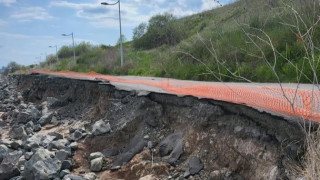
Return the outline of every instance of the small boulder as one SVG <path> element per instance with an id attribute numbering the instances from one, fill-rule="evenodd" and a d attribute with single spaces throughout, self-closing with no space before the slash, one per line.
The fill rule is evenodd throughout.
<path id="1" fill-rule="evenodd" d="M 72 142 L 70 145 L 71 150 L 77 150 L 78 148 L 78 143 L 76 142 Z"/>
<path id="2" fill-rule="evenodd" d="M 94 159 L 90 161 L 90 167 L 91 171 L 96 172 L 97 172 L 101 171 L 103 163 L 103 158 L 101 157 Z"/>
<path id="3" fill-rule="evenodd" d="M 64 150 L 60 150 L 56 152 L 56 158 L 61 161 L 63 161 L 67 159 L 69 159 L 67 158 L 71 155 L 68 151 Z"/>
<path id="4" fill-rule="evenodd" d="M 185 178 L 189 177 L 190 175 L 194 175 L 199 173 L 203 168 L 204 167 L 201 161 L 198 157 L 194 156 L 192 156 L 189 161 L 189 162 L 188 166 L 184 175 Z"/>
<path id="5" fill-rule="evenodd" d="M 60 174 L 60 178 L 62 178 L 67 175 L 71 173 L 69 169 L 65 169 L 61 171 Z"/>
<path id="6" fill-rule="evenodd" d="M 7 155 L 9 151 L 8 147 L 2 144 L 1 146 L 0 144 L 0 164 L 2 162 L 3 158 Z"/>
<path id="7" fill-rule="evenodd" d="M 48 134 L 48 135 L 56 137 L 52 140 L 56 140 L 63 139 L 63 135 L 59 133 L 55 132 L 51 132 L 49 133 Z"/>
<path id="8" fill-rule="evenodd" d="M 96 153 L 91 153 L 89 156 L 89 161 L 94 160 L 92 159 L 101 158 L 99 157 L 105 158 L 105 156 L 100 152 L 94 152 Z"/>
<path id="9" fill-rule="evenodd" d="M 64 160 L 63 162 L 62 160 L 61 170 L 65 170 L 66 169 L 71 170 L 72 169 L 72 165 L 73 165 L 71 160 Z"/>
<path id="10" fill-rule="evenodd" d="M 92 133 L 97 136 L 98 135 L 104 134 L 110 132 L 111 130 L 110 124 L 103 121 L 104 120 L 100 120 L 96 122 L 95 122 L 93 126 L 92 127 Z"/>
<path id="11" fill-rule="evenodd" d="M 85 179 L 88 180 L 95 180 L 96 178 L 96 174 L 92 172 L 88 173 L 87 172 L 84 176 Z"/>
<path id="12" fill-rule="evenodd" d="M 54 114 L 51 112 L 49 113 L 47 113 L 42 116 L 39 120 L 38 123 L 42 126 L 43 126 L 51 122 L 52 118 Z"/>
<path id="13" fill-rule="evenodd" d="M 24 142 L 20 140 L 16 140 L 14 141 L 10 144 L 11 148 L 16 150 L 17 149 L 21 147 L 23 143 Z"/>
<path id="14" fill-rule="evenodd" d="M 34 124 L 34 132 L 39 132 L 41 129 L 42 128 L 40 124 L 36 124 L 35 126 Z"/>
<path id="15" fill-rule="evenodd" d="M 23 140 L 27 138 L 28 136 L 25 130 L 25 127 L 23 126 L 13 126 L 9 132 L 9 137 L 13 139 L 18 139 Z"/>
<path id="16" fill-rule="evenodd" d="M 23 176 L 27 179 L 52 179 L 57 178 L 59 177 L 59 173 L 61 166 L 61 162 L 57 159 L 53 158 L 54 156 L 51 152 L 45 149 L 41 148 L 39 148 L 29 161 L 28 160 L 25 164 L 25 172 L 24 170 Z"/>

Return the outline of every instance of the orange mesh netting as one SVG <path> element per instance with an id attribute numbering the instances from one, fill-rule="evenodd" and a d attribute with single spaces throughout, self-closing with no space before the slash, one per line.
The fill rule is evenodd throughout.
<path id="1" fill-rule="evenodd" d="M 293 86 L 283 86 L 281 89 L 281 86 L 274 84 L 269 85 L 259 84 L 237 83 L 223 83 L 205 82 L 187 81 L 162 78 L 158 78 L 111 76 L 99 74 L 94 72 L 84 73 L 80 73 L 68 71 L 53 72 L 44 70 L 33 70 L 31 74 L 45 74 L 66 77 L 81 79 L 97 79 L 106 80 L 111 82 L 115 82 L 132 84 L 145 85 L 160 88 L 167 93 L 179 95 L 189 95 L 203 98 L 207 98 L 239 104 L 244 104 L 261 110 L 273 112 L 279 114 L 297 117 L 300 117 L 311 120 L 315 122 L 320 122 L 320 91 L 316 88 L 313 89 L 311 85 L 307 87 L 297 88 Z"/>

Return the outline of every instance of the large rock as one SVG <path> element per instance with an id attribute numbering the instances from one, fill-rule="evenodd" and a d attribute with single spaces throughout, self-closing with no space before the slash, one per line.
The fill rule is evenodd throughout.
<path id="1" fill-rule="evenodd" d="M 15 152 L 8 153 L 3 160 L 0 166 L 0 179 L 9 179 L 14 177 L 20 175 L 20 173 L 18 165 L 21 155 L 22 157 L 22 152 L 18 151 L 13 151 Z"/>
<path id="2" fill-rule="evenodd" d="M 0 164 L 2 162 L 3 158 L 7 155 L 9 151 L 8 147 L 4 145 L 0 145 Z"/>
<path id="3" fill-rule="evenodd" d="M 194 175 L 200 172 L 203 168 L 204 167 L 201 161 L 198 157 L 194 156 L 192 156 L 189 161 L 189 162 L 188 166 L 184 175 L 185 178 L 191 176 L 189 175 Z"/>
<path id="4" fill-rule="evenodd" d="M 94 159 L 90 161 L 90 167 L 91 171 L 96 172 L 97 172 L 101 171 L 103 163 L 103 157 L 99 157 L 99 158 Z"/>
<path id="5" fill-rule="evenodd" d="M 39 148 L 29 161 L 28 160 L 25 164 L 25 170 L 23 174 L 24 178 L 27 180 L 32 180 L 36 179 L 47 180 L 57 178 L 59 177 L 59 172 L 61 167 L 61 163 L 58 159 L 52 158 L 55 156 L 51 152 L 45 149 L 41 148 Z"/>
<path id="6" fill-rule="evenodd" d="M 54 113 L 50 112 L 45 114 L 39 119 L 38 123 L 42 126 L 43 126 L 51 122 L 52 118 L 54 115 Z"/>
<path id="7" fill-rule="evenodd" d="M 24 144 L 24 148 L 29 151 L 32 149 L 37 148 L 40 146 L 44 137 L 44 136 L 40 134 L 36 134 L 26 140 Z"/>
<path id="8" fill-rule="evenodd" d="M 99 135 L 107 133 L 111 131 L 111 129 L 110 124 L 105 122 L 106 121 L 100 120 L 96 122 L 95 122 L 93 126 L 92 127 L 92 133 L 95 135 Z"/>
<path id="9" fill-rule="evenodd" d="M 71 154 L 67 151 L 62 149 L 62 150 L 57 151 L 56 154 L 56 158 L 61 161 L 63 161 L 67 159 L 68 159 L 68 158 Z"/>
<path id="10" fill-rule="evenodd" d="M 11 179 L 12 178 L 20 175 L 20 172 L 17 166 L 10 164 L 1 164 L 0 167 L 0 179 L 3 180 Z"/>
<path id="11" fill-rule="evenodd" d="M 9 132 L 9 137 L 15 139 L 25 140 L 28 137 L 26 131 L 25 132 L 25 127 L 21 125 L 22 126 L 13 126 Z"/>

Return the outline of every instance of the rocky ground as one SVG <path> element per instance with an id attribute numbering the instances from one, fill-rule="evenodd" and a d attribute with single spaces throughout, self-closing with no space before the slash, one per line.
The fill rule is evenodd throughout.
<path id="1" fill-rule="evenodd" d="M 1 134 L 0 149 L 0 180 L 5 179 L 16 180 L 20 179 L 35 180 L 46 179 L 65 180 L 126 179 L 131 180 L 176 179 L 222 179 L 231 180 L 254 179 L 293 179 L 298 177 L 290 167 L 299 163 L 299 159 L 303 154 L 303 135 L 295 123 L 257 111 L 247 107 L 209 100 L 201 100 L 191 97 L 180 97 L 169 95 L 152 93 L 139 96 L 134 92 L 120 91 L 106 82 L 96 81 L 86 81 L 45 76 L 41 75 L 26 75 L 0 78 L 0 130 Z"/>

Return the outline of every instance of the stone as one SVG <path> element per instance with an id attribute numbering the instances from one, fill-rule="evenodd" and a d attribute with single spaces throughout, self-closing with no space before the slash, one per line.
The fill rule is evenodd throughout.
<path id="1" fill-rule="evenodd" d="M 77 130 L 72 134 L 71 138 L 73 141 L 77 141 L 81 139 L 83 137 L 83 133 L 79 130 Z"/>
<path id="2" fill-rule="evenodd" d="M 71 160 L 66 160 L 62 161 L 61 169 L 63 169 L 61 170 L 67 169 L 71 170 L 72 169 L 72 165 L 73 165 Z"/>
<path id="3" fill-rule="evenodd" d="M 34 153 L 32 152 L 26 152 L 24 155 L 26 160 L 29 160 L 32 156 Z"/>
<path id="4" fill-rule="evenodd" d="M 1 146 L 0 144 L 0 164 L 2 162 L 4 158 L 9 152 L 9 151 L 8 147 L 2 144 Z"/>
<path id="5" fill-rule="evenodd" d="M 52 157 L 54 157 L 54 156 L 51 152 L 45 149 L 41 148 L 39 148 L 31 158 L 30 160 L 25 163 L 25 172 L 24 170 L 23 175 L 27 180 L 38 179 L 52 179 L 57 178 L 59 177 L 59 173 L 61 166 L 61 162 L 57 159 Z"/>
<path id="6" fill-rule="evenodd" d="M 86 180 L 80 176 L 72 174 L 69 174 L 65 176 L 64 177 L 62 180 Z"/>
<path id="7" fill-rule="evenodd" d="M 25 127 L 23 126 L 13 126 L 9 132 L 9 137 L 13 139 L 17 139 L 24 140 L 29 136 L 26 134 Z"/>
<path id="8" fill-rule="evenodd" d="M 16 140 L 14 141 L 10 144 L 10 145 L 12 149 L 17 149 L 21 147 L 23 143 L 23 141 L 21 140 Z"/>
<path id="9" fill-rule="evenodd" d="M 90 173 L 86 173 L 84 176 L 85 179 L 88 180 L 95 180 L 97 176 L 96 175 L 95 173 L 91 172 Z"/>
<path id="10" fill-rule="evenodd" d="M 32 136 L 25 141 L 24 145 L 24 149 L 28 150 L 29 151 L 35 148 L 37 148 L 41 145 L 42 141 L 42 140 L 44 137 L 44 136 L 40 134 L 36 134 Z"/>
<path id="11" fill-rule="evenodd" d="M 33 133 L 34 131 L 34 125 L 33 121 L 29 121 L 25 126 L 25 127 L 26 132 L 28 135 Z"/>
<path id="12" fill-rule="evenodd" d="M 0 167 L 0 178 L 1 180 L 10 179 L 12 178 L 20 175 L 20 172 L 16 165 L 10 164 L 1 164 Z"/>
<path id="13" fill-rule="evenodd" d="M 31 104 L 31 105 L 28 106 L 28 110 L 27 111 L 29 114 L 29 120 L 34 121 L 35 121 L 39 120 L 40 116 L 40 112 L 35 106 Z"/>
<path id="14" fill-rule="evenodd" d="M 63 161 L 67 159 L 69 159 L 67 158 L 71 155 L 68 151 L 64 150 L 60 150 L 56 152 L 56 156 L 55 156 L 58 160 Z"/>
<path id="15" fill-rule="evenodd" d="M 28 122 L 29 120 L 29 116 L 30 116 L 29 112 L 23 111 L 24 112 L 20 112 L 17 117 L 17 122 L 19 123 L 23 123 L 24 124 Z"/>
<path id="16" fill-rule="evenodd" d="M 67 175 L 71 173 L 69 169 L 65 169 L 61 171 L 60 174 L 60 178 L 62 178 Z"/>
<path id="17" fill-rule="evenodd" d="M 105 158 L 105 156 L 100 152 L 94 152 L 96 153 L 91 153 L 89 156 L 89 161 L 94 160 L 92 159 L 101 158 L 99 157 Z"/>
<path id="18" fill-rule="evenodd" d="M 41 129 L 42 128 L 40 124 L 36 124 L 35 126 L 34 124 L 34 132 L 39 132 Z"/>
<path id="19" fill-rule="evenodd" d="M 91 171 L 96 172 L 100 172 L 102 168 L 103 162 L 103 158 L 101 157 L 94 159 L 90 161 L 90 167 Z"/>
<path id="20" fill-rule="evenodd" d="M 47 113 L 42 116 L 38 121 L 38 123 L 42 126 L 43 126 L 51 122 L 52 118 L 54 114 L 51 112 L 49 113 Z"/>
<path id="21" fill-rule="evenodd" d="M 66 146 L 66 145 L 70 142 L 65 139 L 61 139 L 57 141 L 54 141 L 50 142 L 48 146 L 48 150 L 59 150 L 65 148 Z"/>
<path id="22" fill-rule="evenodd" d="M 78 148 L 78 143 L 76 142 L 72 142 L 70 145 L 71 150 L 77 150 Z"/>
<path id="23" fill-rule="evenodd" d="M 96 122 L 95 122 L 93 126 L 92 127 L 92 133 L 97 136 L 98 135 L 104 134 L 110 132 L 111 130 L 110 124 L 103 121 L 104 120 L 100 120 Z"/>
<path id="24" fill-rule="evenodd" d="M 184 177 L 186 178 L 190 176 L 190 175 L 194 175 L 199 173 L 204 167 L 201 161 L 198 157 L 194 156 L 192 156 L 189 161 L 188 166 L 185 172 Z"/>
<path id="25" fill-rule="evenodd" d="M 51 132 L 49 133 L 48 134 L 48 135 L 53 136 L 56 138 L 54 139 L 52 140 L 56 140 L 63 139 L 63 135 L 59 133 L 55 132 Z"/>
<path id="26" fill-rule="evenodd" d="M 10 164 L 17 165 L 21 156 L 22 156 L 22 152 L 20 151 L 15 151 L 8 153 L 3 159 L 2 164 Z"/>
<path id="27" fill-rule="evenodd" d="M 40 145 L 44 147 L 48 147 L 51 142 L 54 141 L 55 137 L 55 136 L 46 135 L 42 138 L 41 143 Z"/>

